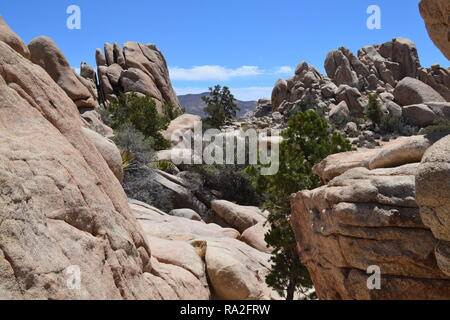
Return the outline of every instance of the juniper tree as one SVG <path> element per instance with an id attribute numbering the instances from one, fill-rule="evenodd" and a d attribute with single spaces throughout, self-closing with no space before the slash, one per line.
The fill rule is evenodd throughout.
<path id="1" fill-rule="evenodd" d="M 296 291 L 302 287 L 310 287 L 312 284 L 306 267 L 300 263 L 293 231 L 290 224 L 291 211 L 288 196 L 299 191 L 313 189 L 321 185 L 320 178 L 313 173 L 313 166 L 328 156 L 332 154 L 351 150 L 351 144 L 337 132 L 332 132 L 327 122 L 311 109 L 305 112 L 299 112 L 292 117 L 288 124 L 288 128 L 282 133 L 283 141 L 280 146 L 280 165 L 279 170 L 274 176 L 260 176 L 260 166 L 249 167 L 247 171 L 253 178 L 255 189 L 264 194 L 266 199 L 265 206 L 271 212 L 268 218 L 270 229 L 265 238 L 268 245 L 273 248 L 271 261 L 272 269 L 266 279 L 267 284 L 289 300 L 293 299 Z"/>

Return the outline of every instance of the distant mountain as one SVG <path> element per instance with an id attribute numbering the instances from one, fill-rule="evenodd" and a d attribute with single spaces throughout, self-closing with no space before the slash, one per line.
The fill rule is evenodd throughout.
<path id="1" fill-rule="evenodd" d="M 210 94 L 206 92 L 199 94 L 192 94 L 182 95 L 178 96 L 181 106 L 185 109 L 186 113 L 198 115 L 204 117 L 205 113 L 204 114 L 203 110 L 206 105 L 201 98 Z M 241 118 L 245 116 L 249 111 L 254 111 L 257 105 L 257 101 L 244 101 L 236 100 L 236 103 L 240 110 L 238 113 L 236 118 Z"/>

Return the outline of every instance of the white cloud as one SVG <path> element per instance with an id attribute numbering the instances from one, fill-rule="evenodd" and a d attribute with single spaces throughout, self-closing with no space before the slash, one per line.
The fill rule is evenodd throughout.
<path id="1" fill-rule="evenodd" d="M 78 67 L 72 67 L 73 70 L 78 74 L 80 74 L 80 68 Z"/>
<path id="2" fill-rule="evenodd" d="M 283 66 L 276 68 L 275 73 L 276 74 L 285 74 L 289 75 L 294 73 L 294 69 L 290 66 Z"/>
<path id="3" fill-rule="evenodd" d="M 236 99 L 244 101 L 252 101 L 257 100 L 263 98 L 270 98 L 272 93 L 273 87 L 258 87 L 245 87 L 237 88 L 231 87 L 230 90 Z M 179 88 L 175 88 L 177 95 L 196 94 L 208 92 L 208 88 L 202 87 L 181 87 Z"/>
<path id="4" fill-rule="evenodd" d="M 272 94 L 273 87 L 245 87 L 243 88 L 230 88 L 231 91 L 236 98 L 240 100 L 247 101 L 257 100 L 263 98 L 270 98 Z"/>
<path id="5" fill-rule="evenodd" d="M 259 75 L 263 73 L 257 66 L 243 66 L 235 69 L 231 69 L 220 66 L 205 65 L 203 66 L 195 66 L 189 69 L 182 68 L 176 67 L 170 69 L 170 75 L 172 80 L 191 81 L 196 81 L 217 80 L 224 81 L 232 79 L 230 78 L 243 77 L 254 76 Z"/>
<path id="6" fill-rule="evenodd" d="M 232 69 L 216 65 L 206 65 L 202 66 L 195 66 L 189 69 L 185 68 L 175 67 L 169 69 L 171 79 L 175 81 L 226 81 L 234 78 L 238 78 L 263 75 L 288 75 L 294 73 L 294 69 L 289 66 L 283 66 L 275 68 L 272 70 L 266 70 L 262 69 L 257 66 L 242 66 L 236 69 Z"/>

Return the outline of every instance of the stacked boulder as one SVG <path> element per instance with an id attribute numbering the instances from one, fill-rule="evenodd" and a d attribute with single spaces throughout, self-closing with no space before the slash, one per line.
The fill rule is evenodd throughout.
<path id="1" fill-rule="evenodd" d="M 448 158 L 445 154 L 448 137 L 440 140 L 443 135 L 400 138 L 376 150 L 361 151 L 332 155 L 317 166 L 315 171 L 327 185 L 311 191 L 304 191 L 292 196 L 291 201 L 293 213 L 292 222 L 301 259 L 310 272 L 319 299 L 450 299 L 449 249 L 448 209 L 446 202 L 448 187 L 442 178 L 447 175 Z M 381 287 L 371 287 L 373 270 L 380 271 Z M 419 178 L 416 185 L 415 175 L 420 169 Z M 424 154 L 424 161 L 419 164 Z"/>
<path id="2" fill-rule="evenodd" d="M 100 49 L 96 49 L 96 61 L 98 68 L 98 75 L 100 94 L 103 101 L 116 101 L 118 94 L 134 92 L 138 94 L 151 96 L 155 101 L 158 109 L 161 111 L 164 105 L 170 106 L 177 109 L 181 108 L 180 104 L 171 84 L 169 73 L 166 61 L 161 52 L 152 44 L 147 45 L 135 42 L 127 42 L 123 45 L 123 49 L 116 43 L 113 45 L 106 43 L 104 46 L 104 52 Z"/>

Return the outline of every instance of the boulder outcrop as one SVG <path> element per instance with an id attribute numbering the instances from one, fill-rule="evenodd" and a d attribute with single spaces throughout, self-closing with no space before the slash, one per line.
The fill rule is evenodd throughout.
<path id="1" fill-rule="evenodd" d="M 162 262 L 178 266 L 192 273 L 197 280 L 197 288 L 203 293 L 200 284 L 204 285 L 214 298 L 225 300 L 256 300 L 279 299 L 279 296 L 266 285 L 265 279 L 270 267 L 270 255 L 255 249 L 243 242 L 239 241 L 240 233 L 233 229 L 220 227 L 220 226 L 168 215 L 161 211 L 141 202 L 130 200 L 131 207 L 149 240 L 150 246 L 155 256 Z M 205 272 L 209 280 L 210 287 L 205 280 Z"/>
<path id="2" fill-rule="evenodd" d="M 292 221 L 302 262 L 307 266 L 313 280 L 317 294 L 320 299 L 448 299 L 450 295 L 450 278 L 439 268 L 434 252 L 438 242 L 429 229 L 422 221 L 415 198 L 415 175 L 420 165 L 416 163 L 393 168 L 370 170 L 363 168 L 352 169 L 335 178 L 326 186 L 310 191 L 300 192 L 292 197 L 293 216 Z M 381 273 L 381 290 L 370 290 L 367 284 L 372 273 L 368 271 L 371 266 L 379 266 Z"/>
<path id="3" fill-rule="evenodd" d="M 7 44 L 13 49 L 24 57 L 28 59 L 30 59 L 30 52 L 27 46 L 21 38 L 7 25 L 2 16 L 0 16 L 0 41 L 1 41 Z"/>
<path id="4" fill-rule="evenodd" d="M 449 148 L 450 136 L 446 136 L 428 149 L 423 158 L 416 176 L 416 187 L 417 201 L 420 207 L 420 213 L 424 224 L 432 230 L 434 236 L 438 242 L 435 248 L 435 253 L 438 265 L 443 272 L 450 277 L 450 205 L 449 201 L 450 185 L 450 150 Z"/>
<path id="5" fill-rule="evenodd" d="M 450 43 L 449 39 L 450 29 L 448 15 L 450 4 L 445 0 L 421 0 L 419 4 L 420 11 L 422 18 L 423 18 L 430 37 L 438 48 L 439 48 L 448 59 L 450 59 Z"/>
<path id="6" fill-rule="evenodd" d="M 98 107 L 98 103 L 94 95 L 90 91 L 88 87 L 78 78 L 74 71 L 70 66 L 64 55 L 53 40 L 47 37 L 42 36 L 32 40 L 28 45 L 31 55 L 32 62 L 42 67 L 50 76 L 66 93 L 77 106 L 79 108 L 94 108 Z"/>
<path id="7" fill-rule="evenodd" d="M 395 99 L 400 105 L 405 106 L 430 102 L 445 102 L 444 98 L 432 88 L 419 80 L 410 77 L 406 77 L 399 82 L 394 91 L 394 95 Z"/>
<path id="8" fill-rule="evenodd" d="M 118 94 L 123 93 L 135 92 L 147 95 L 154 99 L 161 113 L 164 105 L 176 109 L 180 109 L 181 107 L 170 80 L 168 68 L 165 58 L 156 46 L 152 44 L 147 45 L 135 42 L 127 42 L 123 45 L 123 49 L 116 43 L 113 45 L 106 43 L 104 46 L 104 54 L 101 49 L 96 49 L 96 59 L 98 68 L 100 93 L 105 101 L 115 101 Z"/>

